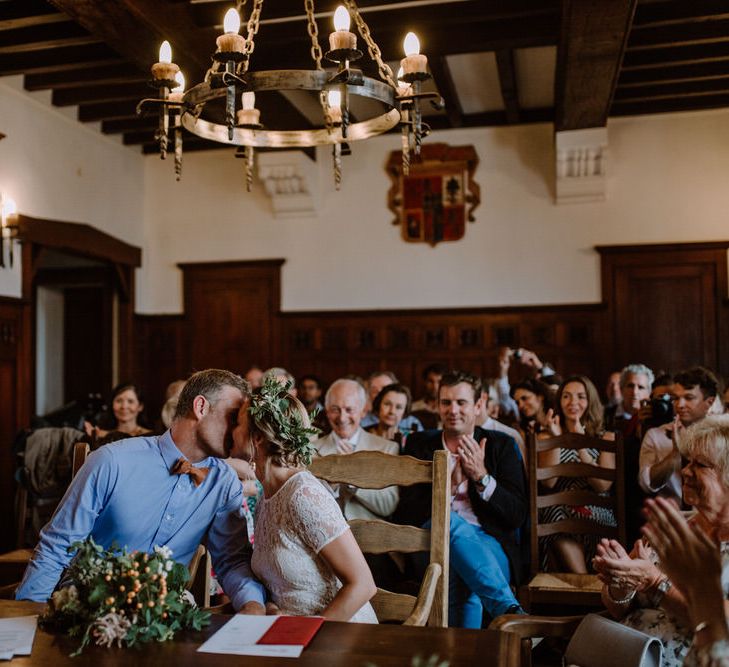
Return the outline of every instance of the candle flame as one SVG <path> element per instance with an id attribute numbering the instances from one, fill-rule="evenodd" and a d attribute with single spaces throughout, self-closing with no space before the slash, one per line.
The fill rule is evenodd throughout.
<path id="1" fill-rule="evenodd" d="M 329 106 L 333 108 L 341 108 L 341 92 L 337 90 L 330 90 L 327 97 Z"/>
<path id="2" fill-rule="evenodd" d="M 225 33 L 232 33 L 237 34 L 240 29 L 240 16 L 235 8 L 230 8 L 225 15 L 223 24 Z"/>
<path id="3" fill-rule="evenodd" d="M 349 13 L 345 7 L 339 4 L 334 14 L 334 24 L 335 30 L 340 31 L 349 31 L 350 27 L 350 17 Z"/>
<path id="4" fill-rule="evenodd" d="M 175 81 L 179 84 L 170 91 L 172 92 L 184 92 L 185 88 L 185 79 L 184 74 L 179 70 L 175 75 Z"/>
<path id="5" fill-rule="evenodd" d="M 242 108 L 245 110 L 253 110 L 255 107 L 255 93 L 252 91 L 247 91 L 242 93 Z"/>
<path id="6" fill-rule="evenodd" d="M 404 51 L 406 56 L 417 55 L 420 53 L 420 43 L 418 37 L 412 32 L 408 32 L 404 40 Z"/>
<path id="7" fill-rule="evenodd" d="M 170 43 L 166 40 L 164 40 L 160 47 L 159 52 L 159 62 L 164 63 L 172 63 L 172 55 Z"/>

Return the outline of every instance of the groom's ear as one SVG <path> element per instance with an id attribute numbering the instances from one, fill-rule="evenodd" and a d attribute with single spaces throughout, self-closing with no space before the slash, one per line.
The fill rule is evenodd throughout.
<path id="1" fill-rule="evenodd" d="M 193 413 L 198 421 L 204 417 L 208 413 L 210 409 L 210 403 L 205 397 L 201 395 L 197 395 L 193 400 L 192 405 Z"/>

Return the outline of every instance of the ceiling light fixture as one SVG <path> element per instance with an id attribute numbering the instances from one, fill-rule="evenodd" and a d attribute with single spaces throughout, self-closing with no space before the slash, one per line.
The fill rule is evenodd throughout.
<path id="1" fill-rule="evenodd" d="M 17 237 L 19 229 L 17 207 L 15 200 L 0 193 L 0 268 L 5 268 L 6 244 L 8 249 L 9 266 L 12 268 L 14 263 L 14 242 Z"/>
<path id="2" fill-rule="evenodd" d="M 334 180 L 338 190 L 341 182 L 342 156 L 352 153 L 348 142 L 362 140 L 379 135 L 401 125 L 402 134 L 403 172 L 407 176 L 412 155 L 418 157 L 422 140 L 431 130 L 422 120 L 421 101 L 429 97 L 436 108 L 442 108 L 443 102 L 436 93 L 422 92 L 421 83 L 429 78 L 426 55 L 420 54 L 419 39 L 409 32 L 404 45 L 405 55 L 396 81 L 354 0 L 344 0 L 334 13 L 334 31 L 329 36 L 329 51 L 324 55 L 320 47 L 313 0 L 304 1 L 314 69 L 255 71 L 250 68 L 264 0 L 253 0 L 245 36 L 240 35 L 240 13 L 245 4 L 244 0 L 225 14 L 224 33 L 217 38 L 212 67 L 207 72 L 203 81 L 186 91 L 176 78 L 180 68 L 173 62 L 169 43 L 165 41 L 160 49 L 159 61 L 152 66 L 152 86 L 158 89 L 158 97 L 141 100 L 137 108 L 138 114 L 156 108 L 159 113 L 159 126 L 156 133 L 161 159 L 167 155 L 171 127 L 174 134 L 175 172 L 180 180 L 182 153 L 182 126 L 199 137 L 242 148 L 245 165 L 247 190 L 252 188 L 255 148 L 290 149 L 332 145 Z M 260 111 L 255 108 L 255 93 L 297 90 L 312 91 L 318 94 L 322 112 L 322 126 L 309 129 L 268 129 L 261 124 Z M 349 30 L 352 18 L 378 71 L 379 79 L 369 77 L 350 65 L 364 55 L 357 47 L 357 36 Z M 350 100 L 353 95 L 375 100 L 381 104 L 383 113 L 364 119 L 351 119 Z M 225 106 L 225 122 L 216 122 L 214 113 L 206 113 L 206 106 L 223 97 Z M 323 57 L 335 64 L 336 70 L 324 70 Z"/>

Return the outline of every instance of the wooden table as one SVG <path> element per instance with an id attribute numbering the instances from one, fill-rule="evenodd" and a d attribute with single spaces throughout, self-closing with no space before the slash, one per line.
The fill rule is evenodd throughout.
<path id="1" fill-rule="evenodd" d="M 520 642 L 515 634 L 490 630 L 467 630 L 448 628 L 424 628 L 387 625 L 371 625 L 335 622 L 326 622 L 298 660 L 197 653 L 198 646 L 228 620 L 230 616 L 216 615 L 205 631 L 180 633 L 173 641 L 146 645 L 142 648 L 109 649 L 93 646 L 87 648 L 81 656 L 70 659 L 69 655 L 75 648 L 78 641 L 37 630 L 31 656 L 20 656 L 13 659 L 12 666 L 54 667 L 119 666 L 132 664 L 136 667 L 156 667 L 164 665 L 203 667 L 207 666 L 268 667 L 275 665 L 289 665 L 293 667 L 362 667 L 368 663 L 382 667 L 408 667 L 414 654 L 428 658 L 432 653 L 450 662 L 450 667 L 485 665 L 496 667 L 518 667 Z M 0 600 L 0 618 L 36 614 L 43 610 L 43 604 Z"/>

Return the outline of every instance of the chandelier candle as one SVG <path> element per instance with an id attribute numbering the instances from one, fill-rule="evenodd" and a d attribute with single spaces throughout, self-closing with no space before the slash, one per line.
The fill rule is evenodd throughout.
<path id="1" fill-rule="evenodd" d="M 420 44 L 418 38 L 413 32 L 408 32 L 404 41 L 404 50 L 406 57 L 401 60 L 401 66 L 405 75 L 416 74 L 423 74 L 427 72 L 427 56 L 420 54 Z"/>
<path id="2" fill-rule="evenodd" d="M 245 38 L 239 34 L 240 26 L 240 17 L 235 8 L 231 8 L 226 13 L 224 19 L 224 34 L 217 37 L 216 42 L 218 51 L 222 53 L 243 53 L 245 46 Z"/>
<path id="3" fill-rule="evenodd" d="M 164 40 L 160 47 L 159 54 L 159 62 L 153 64 L 151 68 L 152 76 L 155 82 L 169 82 L 171 83 L 175 81 L 175 75 L 180 71 L 179 66 L 171 61 L 171 47 L 168 41 Z"/>
<path id="4" fill-rule="evenodd" d="M 247 91 L 242 93 L 241 99 L 242 103 L 242 109 L 237 112 L 237 120 L 239 126 L 248 127 L 255 127 L 260 125 L 260 110 L 255 108 L 255 93 L 251 91 Z"/>
<path id="5" fill-rule="evenodd" d="M 334 14 L 334 20 L 335 32 L 330 33 L 329 38 L 329 43 L 331 51 L 348 50 L 352 50 L 356 49 L 357 43 L 357 38 L 355 34 L 349 31 L 350 25 L 350 17 L 346 8 L 340 5 L 337 8 Z"/>

